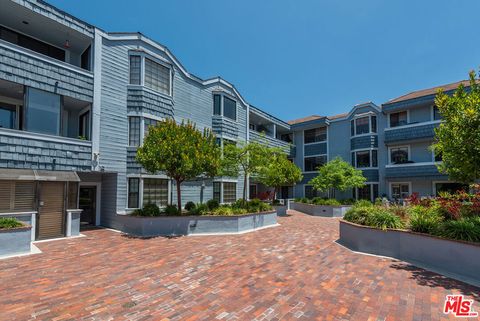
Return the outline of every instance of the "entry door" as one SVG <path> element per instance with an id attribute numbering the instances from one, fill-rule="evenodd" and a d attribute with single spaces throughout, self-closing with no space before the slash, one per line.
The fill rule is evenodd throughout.
<path id="1" fill-rule="evenodd" d="M 81 186 L 79 194 L 79 208 L 83 210 L 81 214 L 81 225 L 95 225 L 96 211 L 96 186 Z"/>
<path id="2" fill-rule="evenodd" d="M 65 209 L 64 205 L 65 197 L 65 182 L 40 182 L 40 199 L 38 215 L 38 239 L 45 239 L 61 237 L 65 236 Z"/>

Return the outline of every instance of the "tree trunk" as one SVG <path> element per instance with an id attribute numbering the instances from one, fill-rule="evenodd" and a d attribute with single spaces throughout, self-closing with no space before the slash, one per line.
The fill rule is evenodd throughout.
<path id="1" fill-rule="evenodd" d="M 243 194 L 243 200 L 245 201 L 247 200 L 246 196 L 247 190 L 247 176 L 248 175 L 244 174 L 244 179 Z"/>
<path id="2" fill-rule="evenodd" d="M 181 213 L 181 208 L 182 210 L 181 203 L 181 180 L 177 179 L 176 180 L 177 198 L 177 205 L 179 213 Z"/>

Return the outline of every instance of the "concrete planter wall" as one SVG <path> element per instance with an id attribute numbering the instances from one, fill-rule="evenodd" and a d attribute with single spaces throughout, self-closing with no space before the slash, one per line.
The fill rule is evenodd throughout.
<path id="1" fill-rule="evenodd" d="M 9 229 L 0 229 L 0 256 L 7 256 L 21 254 L 29 253 L 31 250 L 31 226 L 24 226 L 19 228 Z"/>
<path id="2" fill-rule="evenodd" d="M 251 231 L 261 228 L 277 225 L 277 214 L 275 211 L 260 213 L 236 216 L 183 216 L 145 217 L 125 215 L 117 215 L 117 228 L 123 232 L 133 235 L 143 237 L 182 235 L 221 234 L 237 233 Z"/>
<path id="3" fill-rule="evenodd" d="M 286 216 L 287 214 L 287 206 L 285 205 L 274 205 L 273 207 L 277 213 L 278 216 Z"/>
<path id="4" fill-rule="evenodd" d="M 315 216 L 330 217 L 343 217 L 347 211 L 351 208 L 351 206 L 343 205 L 336 206 L 320 205 L 309 204 L 297 202 L 292 202 L 290 207 L 294 210 Z"/>
<path id="5" fill-rule="evenodd" d="M 465 242 L 449 240 L 412 232 L 396 230 L 389 230 L 385 231 L 355 224 L 344 221 L 340 221 L 340 236 L 339 243 L 355 251 L 391 257 L 417 265 L 476 285 L 480 285 L 480 245 Z"/>

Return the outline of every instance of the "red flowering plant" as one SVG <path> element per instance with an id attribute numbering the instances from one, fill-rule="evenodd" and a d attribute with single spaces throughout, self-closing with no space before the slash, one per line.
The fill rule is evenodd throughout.
<path id="1" fill-rule="evenodd" d="M 440 207 L 441 211 L 443 215 L 446 219 L 450 219 L 457 220 L 461 218 L 462 202 L 460 197 L 457 193 L 453 195 L 449 193 L 440 193 L 440 196 L 436 198 Z M 464 197 L 464 195 L 461 196 Z"/>

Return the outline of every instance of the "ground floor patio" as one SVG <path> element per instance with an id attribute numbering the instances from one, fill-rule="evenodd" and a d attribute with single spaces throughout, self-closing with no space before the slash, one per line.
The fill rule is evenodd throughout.
<path id="1" fill-rule="evenodd" d="M 442 313 L 445 294 L 463 294 L 475 300 L 474 309 L 480 311 L 480 289 L 398 261 L 353 253 L 334 242 L 338 237 L 338 219 L 314 217 L 292 211 L 290 216 L 279 218 L 280 226 L 245 234 L 224 236 L 195 236 L 171 238 L 134 239 L 110 230 L 101 229 L 82 232 L 86 237 L 38 243 L 42 253 L 24 257 L 0 260 L 0 320 L 151 320 L 404 320 L 438 320 L 455 319 Z"/>

